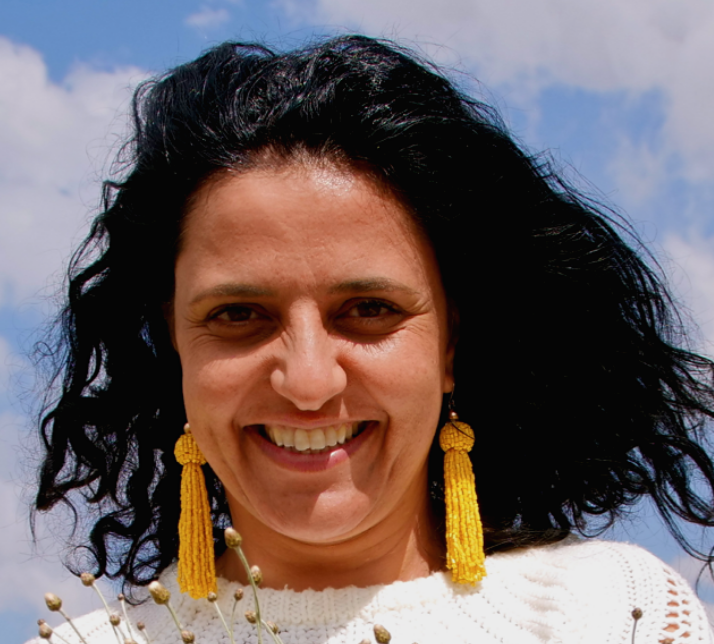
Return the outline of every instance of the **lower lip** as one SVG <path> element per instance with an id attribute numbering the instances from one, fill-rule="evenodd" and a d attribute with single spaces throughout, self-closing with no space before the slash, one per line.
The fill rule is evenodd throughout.
<path id="1" fill-rule="evenodd" d="M 317 454 L 303 454 L 281 448 L 264 438 L 256 428 L 248 428 L 247 433 L 260 450 L 272 460 L 285 468 L 305 472 L 315 472 L 328 470 L 348 460 L 354 454 L 373 432 L 378 423 L 370 422 L 356 437 L 341 445 L 336 445 L 327 451 Z"/>

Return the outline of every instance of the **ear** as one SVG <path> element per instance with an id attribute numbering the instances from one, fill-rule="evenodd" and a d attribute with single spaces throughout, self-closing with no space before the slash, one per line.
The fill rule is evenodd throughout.
<path id="1" fill-rule="evenodd" d="M 448 301 L 448 329 L 449 337 L 446 354 L 445 366 L 444 393 L 452 393 L 454 386 L 454 363 L 455 349 L 458 338 L 459 318 L 458 311 L 453 303 L 454 302 Z"/>
<path id="2" fill-rule="evenodd" d="M 454 386 L 454 369 L 453 371 L 455 349 L 454 345 L 450 343 L 445 357 L 445 372 L 443 393 L 452 393 Z"/>

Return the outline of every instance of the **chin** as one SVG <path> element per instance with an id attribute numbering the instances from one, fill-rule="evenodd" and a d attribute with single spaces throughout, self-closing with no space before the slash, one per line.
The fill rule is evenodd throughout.
<path id="1" fill-rule="evenodd" d="M 368 508 L 362 507 L 359 500 L 345 498 L 341 501 L 332 498 L 327 504 L 320 498 L 309 507 L 298 508 L 297 504 L 293 504 L 283 513 L 277 515 L 273 512 L 263 518 L 264 523 L 274 531 L 297 541 L 316 544 L 328 544 L 341 542 L 362 531 L 369 514 Z"/>

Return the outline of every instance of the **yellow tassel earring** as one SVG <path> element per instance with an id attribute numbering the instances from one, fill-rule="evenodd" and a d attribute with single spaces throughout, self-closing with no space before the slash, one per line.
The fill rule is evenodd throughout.
<path id="1" fill-rule="evenodd" d="M 451 410 L 449 414 L 449 421 L 442 427 L 439 438 L 440 446 L 445 453 L 444 464 L 446 519 L 447 567 L 452 571 L 452 580 L 457 583 L 474 585 L 486 575 L 482 525 L 479 512 L 472 465 L 468 455 L 474 444 L 475 439 L 473 429 L 467 424 L 459 421 L 456 412 Z"/>
<path id="2" fill-rule="evenodd" d="M 193 599 L 205 598 L 210 592 L 216 592 L 216 580 L 213 539 L 213 529 L 205 480 L 201 467 L 206 461 L 190 431 L 190 425 L 186 423 L 183 434 L 177 441 L 174 453 L 177 461 L 182 466 L 181 485 L 181 510 L 179 522 L 179 544 L 178 581 L 181 592 L 188 592 Z"/>

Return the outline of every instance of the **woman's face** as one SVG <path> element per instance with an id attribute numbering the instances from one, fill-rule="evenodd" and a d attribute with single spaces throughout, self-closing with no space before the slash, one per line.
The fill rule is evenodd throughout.
<path id="1" fill-rule="evenodd" d="M 182 364 L 184 397 L 188 421 L 205 456 L 225 487 L 234 522 L 240 530 L 242 516 L 285 536 L 311 543 L 332 543 L 349 539 L 406 511 L 425 507 L 427 473 L 426 460 L 439 418 L 442 395 L 452 389 L 452 354 L 448 337 L 446 301 L 433 251 L 400 204 L 366 176 L 324 164 L 291 164 L 279 170 L 256 170 L 225 176 L 202 187 L 193 199 L 176 265 L 172 333 Z"/>

